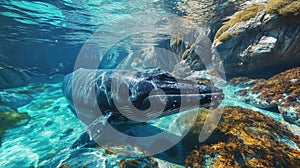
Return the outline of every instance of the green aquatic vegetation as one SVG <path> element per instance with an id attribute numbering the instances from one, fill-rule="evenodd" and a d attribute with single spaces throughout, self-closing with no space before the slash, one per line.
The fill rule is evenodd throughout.
<path id="1" fill-rule="evenodd" d="M 300 14 L 300 0 L 269 0 L 269 1 L 266 7 L 266 12 L 270 14 L 278 13 L 279 14 L 285 16 L 299 16 Z"/>
<path id="2" fill-rule="evenodd" d="M 27 90 L 22 90 L 16 91 L 16 93 L 27 94 L 31 94 L 41 92 L 49 88 L 51 86 L 47 86 L 43 84 L 39 84 L 39 85 L 32 86 L 26 89 Z"/>
<path id="3" fill-rule="evenodd" d="M 27 113 L 11 112 L 1 112 L 0 115 L 0 128 L 8 128 L 16 125 L 21 123 L 25 120 L 26 120 L 30 119 L 29 115 Z"/>
<path id="4" fill-rule="evenodd" d="M 237 35 L 243 32 L 243 30 L 237 30 L 233 32 L 233 35 Z"/>
<path id="5" fill-rule="evenodd" d="M 5 130 L 1 128 L 0 129 L 0 147 L 1 145 L 1 140 L 5 133 Z"/>
<path id="6" fill-rule="evenodd" d="M 233 36 L 228 32 L 224 32 L 218 39 L 219 42 L 223 42 L 231 38 Z"/>
<path id="7" fill-rule="evenodd" d="M 48 101 L 46 102 L 41 104 L 35 108 L 37 110 L 41 110 L 46 109 L 50 107 L 51 107 L 54 102 L 52 101 Z"/>
<path id="8" fill-rule="evenodd" d="M 27 113 L 11 112 L 0 112 L 0 143 L 1 141 L 1 140 L 4 135 L 6 130 L 24 122 L 30 119 L 30 117 Z"/>
<path id="9" fill-rule="evenodd" d="M 54 102 L 55 101 L 49 101 L 51 100 L 47 101 L 48 100 L 41 101 L 37 101 L 39 100 L 35 101 L 29 105 L 28 109 L 29 107 L 29 109 L 37 111 L 38 110 L 42 110 L 52 107 L 52 106 Z"/>
<path id="10" fill-rule="evenodd" d="M 242 22 L 250 19 L 256 16 L 258 12 L 262 11 L 264 9 L 264 5 L 260 4 L 256 4 L 236 13 L 232 16 L 231 16 L 229 20 L 223 24 L 223 25 L 217 32 L 215 36 L 215 40 L 219 38 L 222 34 L 235 25 Z M 224 38 L 223 36 L 222 39 L 223 40 L 229 37 L 227 34 Z"/>
<path id="11" fill-rule="evenodd" d="M 195 49 L 196 45 L 194 44 L 193 44 L 185 50 L 181 57 L 183 61 L 184 60 L 185 60 L 190 53 Z"/>

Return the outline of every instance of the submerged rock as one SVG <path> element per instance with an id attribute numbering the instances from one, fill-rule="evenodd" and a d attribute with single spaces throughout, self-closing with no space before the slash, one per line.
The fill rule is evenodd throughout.
<path id="1" fill-rule="evenodd" d="M 195 71 L 204 70 L 212 67 L 211 61 L 212 55 L 210 48 L 212 44 L 211 40 L 209 38 L 210 29 L 203 27 L 200 28 L 197 28 L 197 31 L 190 31 L 180 36 L 174 37 L 171 40 L 170 47 L 171 45 L 171 51 L 172 51 L 177 55 L 179 55 L 182 61 L 180 62 L 184 62 L 189 71 Z M 174 71 L 178 71 L 178 68 L 182 68 L 183 67 L 178 66 L 176 67 L 175 67 Z"/>
<path id="2" fill-rule="evenodd" d="M 152 157 L 138 157 L 140 156 L 132 157 L 126 156 L 127 152 L 136 152 L 137 148 L 128 146 L 121 146 L 123 147 L 107 148 L 101 148 L 103 147 L 95 148 L 82 148 L 74 150 L 61 151 L 51 159 L 47 161 L 42 162 L 41 165 L 43 167 L 57 167 L 62 168 L 85 167 L 103 167 L 112 168 L 116 167 L 125 168 L 146 168 L 144 167 L 153 168 L 158 167 L 158 162 Z M 135 151 L 130 151 L 132 149 Z"/>
<path id="3" fill-rule="evenodd" d="M 294 68 L 286 71 L 274 76 L 267 80 L 259 82 L 248 89 L 239 91 L 238 93 L 242 98 L 242 100 L 250 102 L 252 104 L 261 108 L 270 108 L 277 107 L 280 112 L 282 113 L 285 120 L 296 125 L 300 126 L 300 67 Z"/>
<path id="4" fill-rule="evenodd" d="M 13 108 L 8 106 L 2 105 L 0 105 L 0 112 L 4 112 L 9 111 L 10 112 L 15 111 L 17 110 Z"/>
<path id="5" fill-rule="evenodd" d="M 223 19 L 241 9 L 242 4 L 248 0 L 220 0 L 222 1 L 216 0 L 184 0 L 186 1 L 182 1 L 177 4 L 176 8 L 184 14 L 185 14 L 184 18 L 187 23 L 184 23 L 190 26 L 191 25 L 191 21 L 197 25 L 198 28 L 200 24 L 201 25 L 205 25 L 209 26 L 212 31 L 211 34 L 210 38 L 213 39 L 213 36 L 216 32 L 220 26 L 222 26 Z"/>
<path id="6" fill-rule="evenodd" d="M 33 99 L 32 97 L 26 94 L 15 93 L 10 91 L 0 91 L 0 105 L 5 106 L 7 106 L 15 109 L 19 107 L 23 106 L 30 103 Z"/>
<path id="7" fill-rule="evenodd" d="M 8 65 L 3 62 L 0 62 L 0 89 L 7 88 L 22 86 L 27 85 L 31 78 L 29 74 L 25 71 L 19 68 L 18 68 L 11 66 Z"/>
<path id="8" fill-rule="evenodd" d="M 229 81 L 229 84 L 235 86 L 240 86 L 242 87 L 251 86 L 257 83 L 265 81 L 265 79 L 253 79 L 246 77 L 237 77 L 239 78 L 234 78 Z"/>
<path id="9" fill-rule="evenodd" d="M 213 52 L 213 63 L 216 69 L 222 71 L 223 67 L 228 76 L 236 76 L 259 77 L 270 76 L 292 67 L 300 66 L 300 49 L 299 45 L 300 41 L 300 34 L 299 1 L 284 1 L 270 0 L 268 1 L 257 1 L 260 3 L 249 3 L 248 7 L 236 13 L 227 21 L 224 24 L 215 35 L 214 43 L 212 48 Z"/>
<path id="10" fill-rule="evenodd" d="M 189 146 L 198 145 L 186 158 L 186 166 L 189 167 L 292 167 L 297 167 L 300 163 L 300 138 L 297 136 L 292 134 L 284 125 L 265 116 L 261 113 L 239 107 L 232 107 L 226 106 L 223 110 L 211 111 L 201 111 L 195 125 L 184 139 L 189 140 Z M 217 112 L 222 114 L 221 120 L 217 126 L 208 140 L 201 144 L 195 140 L 194 144 L 191 140 L 198 136 L 203 126 L 203 116 L 210 117 Z"/>
<path id="11" fill-rule="evenodd" d="M 0 112 L 0 146 L 1 144 L 1 140 L 4 135 L 6 130 L 15 126 L 19 125 L 23 123 L 26 123 L 30 118 L 30 117 L 27 113 L 23 113 L 7 111 L 8 112 Z"/>

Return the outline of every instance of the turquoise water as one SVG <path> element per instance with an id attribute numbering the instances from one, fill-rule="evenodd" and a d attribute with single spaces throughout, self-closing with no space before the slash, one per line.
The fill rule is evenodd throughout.
<path id="1" fill-rule="evenodd" d="M 151 159 L 145 157 L 137 158 L 122 155 L 126 153 L 138 155 L 143 152 L 138 148 L 129 145 L 93 148 L 83 148 L 69 149 L 72 145 L 86 130 L 86 126 L 80 122 L 69 107 L 69 103 L 63 95 L 62 90 L 63 75 L 72 72 L 78 55 L 84 57 L 90 64 L 102 60 L 100 68 L 113 68 L 145 70 L 159 67 L 164 70 L 172 69 L 181 59 L 180 55 L 174 56 L 163 49 L 164 45 L 170 38 L 179 34 L 188 33 L 196 30 L 201 34 L 208 35 L 206 26 L 200 27 L 183 19 L 182 14 L 175 7 L 180 1 L 166 0 L 162 1 L 154 0 L 96 0 L 26 1 L 2 0 L 0 8 L 0 19 L 2 23 L 0 27 L 0 61 L 16 67 L 20 67 L 21 71 L 28 68 L 38 76 L 43 76 L 46 80 L 39 79 L 32 80 L 24 87 L 16 87 L 2 90 L 8 93 L 26 93 L 32 99 L 25 105 L 17 108 L 18 113 L 27 112 L 31 118 L 28 122 L 23 123 L 7 130 L 2 140 L 0 148 L 0 167 L 6 168 L 33 167 L 58 167 L 65 162 L 72 167 L 84 166 L 91 167 L 105 167 L 109 168 L 118 167 L 121 159 L 136 159 L 141 163 L 146 165 L 151 163 Z M 173 135 L 180 136 L 187 126 L 183 124 L 179 126 L 177 122 L 189 112 L 161 118 L 148 122 L 149 126 L 141 125 L 134 125 L 128 129 L 136 134 L 155 133 L 165 131 Z M 296 135 L 300 135 L 300 128 L 284 121 L 280 113 L 264 110 L 253 106 L 242 101 L 236 96 L 235 92 L 245 88 L 223 84 L 219 86 L 225 94 L 225 98 L 220 106 L 239 106 L 256 111 L 284 124 Z M 184 157 L 188 154 L 180 142 L 171 151 L 171 156 L 164 153 L 152 157 L 159 167 L 184 167 Z M 287 138 L 283 142 L 298 149 L 295 143 Z M 195 39 L 191 35 L 186 37 L 191 45 Z M 112 150 L 121 152 L 114 153 L 106 152 Z M 125 61 L 119 61 L 125 57 Z M 172 157 L 173 152 L 177 155 Z M 210 49 L 204 47 L 205 51 Z M 172 58 L 171 61 L 165 58 Z M 156 46 L 160 46 L 159 51 Z"/>
<path id="2" fill-rule="evenodd" d="M 95 1 L 91 0 L 85 1 L 81 0 L 39 1 L 22 1 L 6 0 L 0 2 L 0 19 L 4 22 L 0 28 L 0 36 L 2 40 L 0 45 L 1 59 L 5 60 L 8 64 L 24 67 L 38 67 L 38 71 L 44 73 L 51 75 L 55 73 L 66 73 L 74 70 L 74 63 L 83 45 L 89 39 L 96 42 L 88 47 L 87 59 L 96 59 L 113 45 L 119 42 L 125 48 L 132 52 L 155 45 L 164 40 L 168 40 L 171 34 L 176 34 L 181 31 L 185 32 L 190 24 L 185 25 L 178 21 L 180 18 L 173 9 L 177 2 L 173 1 L 137 0 L 121 1 L 123 0 L 105 0 Z"/>
<path id="3" fill-rule="evenodd" d="M 93 149 L 85 148 L 80 148 L 73 150 L 68 149 L 86 129 L 74 115 L 68 107 L 68 102 L 63 96 L 61 90 L 61 82 L 50 84 L 33 84 L 25 87 L 10 89 L 7 91 L 24 91 L 29 90 L 34 86 L 41 86 L 47 88 L 35 93 L 29 95 L 33 97 L 33 102 L 18 109 L 21 112 L 27 112 L 33 118 L 27 123 L 7 131 L 0 150 L 1 159 L 0 164 L 3 167 L 18 167 L 22 164 L 22 167 L 36 167 L 40 166 L 49 167 L 55 167 L 62 163 L 67 163 L 72 166 L 85 165 L 89 167 L 111 167 L 118 166 L 118 161 L 126 157 L 121 155 L 107 155 L 104 148 Z M 289 127 L 290 124 L 285 122 L 280 114 L 265 110 L 260 109 L 240 101 L 234 93 L 241 88 L 234 86 L 227 85 L 222 87 L 226 96 L 221 106 L 239 106 L 260 112 L 274 119 L 283 123 Z M 173 133 L 180 132 L 182 127 L 174 124 L 174 120 L 185 114 L 178 114 L 172 116 L 161 118 L 148 123 L 163 130 L 170 128 Z M 156 160 L 161 167 L 168 166 L 172 167 L 176 165 L 183 168 L 183 161 L 177 163 L 173 160 L 169 158 L 157 157 Z M 290 127 L 296 134 L 300 135 L 300 131 L 298 127 Z M 147 128 L 136 126 L 134 129 L 144 132 Z M 291 141 L 287 139 L 286 143 L 296 148 L 298 147 Z M 137 152 L 139 151 L 130 145 L 128 151 Z M 125 148 L 116 146 L 111 149 Z M 141 161 L 147 164 L 147 159 Z M 180 145 L 176 146 L 180 149 Z"/>
<path id="4" fill-rule="evenodd" d="M 61 90 L 61 83 L 44 85 L 48 87 L 42 92 L 31 94 L 34 100 L 29 104 L 18 109 L 21 112 L 27 112 L 32 118 L 28 123 L 22 126 L 11 129 L 7 132 L 3 141 L 0 152 L 1 154 L 1 164 L 5 167 L 17 167 L 21 165 L 25 167 L 33 166 L 37 167 L 42 160 L 46 158 L 54 155 L 60 151 L 69 147 L 78 137 L 84 129 L 80 123 L 72 113 L 68 107 L 68 103 L 63 96 Z M 26 88 L 19 88 L 17 89 L 12 89 L 13 91 L 26 90 Z"/>

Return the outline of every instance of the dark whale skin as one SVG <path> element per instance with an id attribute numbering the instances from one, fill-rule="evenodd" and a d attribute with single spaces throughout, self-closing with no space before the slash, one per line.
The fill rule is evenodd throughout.
<path id="1" fill-rule="evenodd" d="M 167 73 L 153 72 L 143 72 L 122 70 L 96 69 L 79 69 L 65 76 L 62 86 L 62 90 L 64 95 L 75 110 L 78 117 L 87 125 L 101 115 L 112 114 L 108 121 L 113 122 L 122 122 L 130 120 L 145 121 L 160 117 L 171 115 L 188 109 L 200 107 L 209 108 L 214 108 L 218 107 L 224 97 L 222 90 L 215 87 L 192 81 L 180 79 L 174 77 Z M 163 107 L 161 110 L 155 107 Z"/>

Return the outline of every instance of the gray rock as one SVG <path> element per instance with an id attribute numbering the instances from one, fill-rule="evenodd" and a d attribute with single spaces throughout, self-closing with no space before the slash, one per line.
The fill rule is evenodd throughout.
<path id="1" fill-rule="evenodd" d="M 27 72 L 19 68 L 18 68 L 11 66 L 8 65 L 3 62 L 0 62 L 0 89 L 7 88 L 23 86 L 27 84 L 30 80 L 31 78 Z"/>
<path id="2" fill-rule="evenodd" d="M 300 127 L 300 113 L 298 112 L 300 109 L 299 107 L 287 106 L 278 106 L 279 111 L 283 114 L 282 115 L 287 122 L 294 124 Z"/>
<path id="3" fill-rule="evenodd" d="M 200 25 L 206 25 L 211 28 L 211 32 L 209 36 L 210 39 L 213 40 L 214 35 L 217 31 L 222 25 L 225 18 L 240 10 L 243 6 L 248 5 L 250 4 L 247 4 L 243 5 L 243 3 L 248 2 L 250 1 L 246 0 L 221 0 L 223 1 L 217 0 L 184 0 L 183 2 L 177 3 L 176 8 L 183 13 L 187 15 L 188 16 L 186 17 L 191 19 L 188 21 L 191 21 L 197 25 L 197 28 Z M 192 26 L 190 22 L 188 22 L 188 26 Z"/>
<path id="4" fill-rule="evenodd" d="M 169 50 L 162 48 L 152 46 L 139 51 L 137 51 L 132 55 L 126 58 L 124 63 L 119 65 L 119 69 L 135 70 L 152 69 L 158 68 L 165 71 L 171 72 L 174 68 L 175 65 L 179 62 L 180 58 L 180 57 L 176 55 Z"/>
<path id="5" fill-rule="evenodd" d="M 10 108 L 17 109 L 17 108 L 25 105 L 30 103 L 33 99 L 31 96 L 24 94 L 13 93 L 13 92 L 0 91 L 0 106 L 8 106 Z"/>
<path id="6" fill-rule="evenodd" d="M 180 65 L 176 65 L 174 71 L 176 71 L 178 67 L 182 67 L 183 63 L 182 63 L 184 60 L 186 67 L 192 71 L 196 71 L 208 69 L 212 67 L 211 58 L 212 60 L 212 54 L 210 49 L 212 44 L 212 43 L 209 37 L 210 29 L 206 27 L 202 27 L 195 30 L 191 31 L 184 34 L 179 37 L 173 37 L 170 44 L 170 48 L 172 52 L 179 56 L 181 59 Z"/>
<path id="7" fill-rule="evenodd" d="M 168 40 L 161 41 L 158 45 L 145 47 L 139 50 L 133 51 L 135 52 L 129 55 L 118 65 L 118 69 L 141 70 L 155 68 L 160 68 L 161 70 L 169 72 L 176 71 L 176 67 L 177 68 L 182 65 L 182 60 L 184 60 L 190 71 L 195 70 L 202 70 L 208 67 L 212 67 L 211 62 L 211 55 L 212 55 L 210 50 L 212 42 L 209 38 L 210 29 L 205 27 L 194 30 L 190 30 L 183 34 L 172 38 Z"/>
<path id="8" fill-rule="evenodd" d="M 237 24 L 230 28 L 224 32 L 231 34 L 231 38 L 222 42 L 215 41 L 214 45 L 212 47 L 213 57 L 213 63 L 215 68 L 220 71 L 224 68 L 225 73 L 229 76 L 234 77 L 240 76 L 255 77 L 268 77 L 286 69 L 300 65 L 300 23 L 287 21 L 287 19 L 279 16 L 266 14 L 265 11 L 260 11 L 255 17 Z M 236 31 L 240 32 L 235 34 Z"/>

